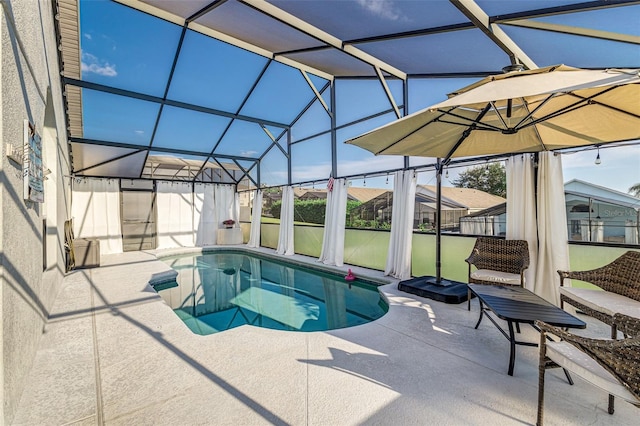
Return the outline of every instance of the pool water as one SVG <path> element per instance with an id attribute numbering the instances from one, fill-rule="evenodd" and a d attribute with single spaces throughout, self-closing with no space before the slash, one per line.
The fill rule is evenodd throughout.
<path id="1" fill-rule="evenodd" d="M 388 306 L 379 293 L 375 284 L 357 279 L 347 283 L 342 275 L 337 275 L 273 260 L 253 254 L 226 251 L 187 255 L 162 259 L 178 272 L 177 281 L 154 285 L 155 290 L 194 333 L 206 335 L 245 325 L 250 325 L 272 329 L 308 332 L 343 328 L 363 324 L 378 319 L 387 312 Z"/>

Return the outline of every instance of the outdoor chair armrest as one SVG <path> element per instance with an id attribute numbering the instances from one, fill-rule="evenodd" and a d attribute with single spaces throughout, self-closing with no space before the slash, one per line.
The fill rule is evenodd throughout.
<path id="1" fill-rule="evenodd" d="M 465 263 L 466 261 L 469 265 L 470 266 L 474 264 L 477 260 L 480 255 L 478 249 L 473 249 L 471 253 L 467 259 L 465 259 Z"/>
<path id="2" fill-rule="evenodd" d="M 549 333 L 554 335 L 564 340 L 571 341 L 575 335 L 558 327 L 549 324 L 540 320 L 536 320 L 535 323 L 536 327 L 538 327 L 543 334 Z"/>
<path id="3" fill-rule="evenodd" d="M 613 318 L 613 323 L 619 331 L 623 332 L 625 336 L 634 337 L 640 337 L 640 318 L 633 317 L 620 313 L 616 313 Z"/>
<path id="4" fill-rule="evenodd" d="M 563 286 L 565 279 L 577 279 L 577 280 L 590 282 L 590 280 L 596 277 L 596 270 L 584 271 L 567 271 L 557 270 L 560 277 L 560 285 Z"/>
<path id="5" fill-rule="evenodd" d="M 586 347 L 611 348 L 618 347 L 628 343 L 632 339 L 625 339 L 617 340 L 606 338 L 596 338 L 580 336 L 567 331 L 539 320 L 535 320 L 535 324 L 543 333 L 552 334 L 558 337 L 562 340 L 572 344 L 582 350 Z"/>

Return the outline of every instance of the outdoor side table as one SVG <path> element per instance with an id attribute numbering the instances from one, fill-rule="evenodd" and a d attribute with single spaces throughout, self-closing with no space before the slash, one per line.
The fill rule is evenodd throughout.
<path id="1" fill-rule="evenodd" d="M 512 376 L 515 362 L 516 345 L 531 346 L 537 347 L 538 343 L 518 341 L 515 336 L 514 329 L 514 324 L 518 325 L 522 323 L 528 324 L 539 331 L 534 323 L 537 319 L 552 325 L 563 328 L 577 328 L 582 329 L 586 328 L 586 323 L 554 305 L 530 291 L 522 287 L 473 284 L 468 284 L 469 289 L 476 295 L 480 303 L 480 316 L 475 326 L 476 330 L 485 315 L 510 342 L 510 356 L 508 374 Z M 489 312 L 501 319 L 507 321 L 508 333 L 499 325 Z"/>

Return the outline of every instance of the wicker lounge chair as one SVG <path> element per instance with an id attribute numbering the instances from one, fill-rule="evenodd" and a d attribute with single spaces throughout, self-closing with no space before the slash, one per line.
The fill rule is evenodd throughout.
<path id="1" fill-rule="evenodd" d="M 611 326 L 611 338 L 616 338 L 617 332 L 613 318 L 615 313 L 620 313 L 635 317 L 640 317 L 640 252 L 628 251 L 612 262 L 602 267 L 587 271 L 558 271 L 560 278 L 560 285 L 561 307 L 568 303 L 586 314 Z M 588 282 L 604 290 L 565 287 L 563 281 L 568 278 Z"/>
<path id="2" fill-rule="evenodd" d="M 619 340 L 586 338 L 575 335 L 540 321 L 535 322 L 541 331 L 540 344 L 538 402 L 537 425 L 542 426 L 544 413 L 544 395 L 545 373 L 546 369 L 559 366 L 580 376 L 592 384 L 610 393 L 608 412 L 613 415 L 612 395 L 622 398 L 640 408 L 640 319 L 635 318 L 620 314 L 615 314 L 612 322 L 626 335 L 631 337 Z M 548 340 L 548 334 L 552 334 L 561 338 L 560 341 Z"/>
<path id="3" fill-rule="evenodd" d="M 529 267 L 529 253 L 527 240 L 508 240 L 496 238 L 478 237 L 469 257 L 465 261 L 469 264 L 468 275 L 468 282 L 476 284 L 497 285 L 516 285 L 524 287 L 524 271 Z M 470 308 L 471 292 L 468 290 L 468 311 Z M 472 264 L 477 270 L 472 270 Z"/>

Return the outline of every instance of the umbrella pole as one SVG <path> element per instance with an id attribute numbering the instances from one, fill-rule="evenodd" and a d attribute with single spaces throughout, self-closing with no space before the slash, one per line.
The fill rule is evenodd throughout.
<path id="1" fill-rule="evenodd" d="M 442 163 L 440 158 L 437 158 L 436 173 L 436 225 L 435 223 L 436 231 L 436 284 L 441 284 L 441 219 L 442 207 L 441 205 L 442 201 L 441 197 Z"/>
<path id="2" fill-rule="evenodd" d="M 436 222 L 435 226 L 436 230 L 436 276 L 424 276 L 402 281 L 397 285 L 399 290 L 420 296 L 429 298 L 447 303 L 461 303 L 467 300 L 468 294 L 468 289 L 465 283 L 453 281 L 448 279 L 443 279 L 441 275 L 441 228 L 442 198 L 441 191 L 443 162 L 441 158 L 437 158 L 436 171 Z"/>

